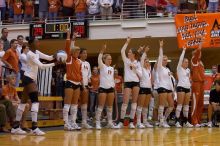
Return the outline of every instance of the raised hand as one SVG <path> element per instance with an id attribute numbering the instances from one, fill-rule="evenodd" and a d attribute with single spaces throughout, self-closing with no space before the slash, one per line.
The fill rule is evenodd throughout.
<path id="1" fill-rule="evenodd" d="M 131 37 L 129 35 L 127 38 L 127 42 L 130 42 L 131 41 Z"/>
<path id="2" fill-rule="evenodd" d="M 146 46 L 144 49 L 145 54 L 146 53 L 150 50 L 149 46 Z"/>
<path id="3" fill-rule="evenodd" d="M 163 40 L 159 40 L 160 49 L 161 47 L 162 49 L 164 44 Z"/>
<path id="4" fill-rule="evenodd" d="M 186 50 L 186 46 L 184 46 L 181 48 L 185 51 Z"/>
<path id="5" fill-rule="evenodd" d="M 140 46 L 138 49 L 138 51 L 139 53 L 143 51 L 145 47 L 145 44 L 144 46 Z"/>
<path id="6" fill-rule="evenodd" d="M 107 47 L 107 45 L 105 43 L 100 50 L 100 53 L 104 53 Z"/>

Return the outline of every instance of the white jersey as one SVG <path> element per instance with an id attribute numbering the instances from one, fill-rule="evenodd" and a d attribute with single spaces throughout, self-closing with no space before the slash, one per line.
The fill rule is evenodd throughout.
<path id="1" fill-rule="evenodd" d="M 30 50 L 27 54 L 27 71 L 26 69 L 24 75 L 31 78 L 32 79 L 36 81 L 37 79 L 38 71 L 38 67 L 44 69 L 42 68 L 46 68 L 51 67 L 56 65 L 54 63 L 46 64 L 42 64 L 39 60 L 40 58 L 43 59 L 50 61 L 54 59 L 53 58 L 52 56 L 49 56 L 40 52 L 41 51 L 36 50 L 36 53 L 34 53 L 31 51 Z"/>
<path id="2" fill-rule="evenodd" d="M 157 69 L 159 80 L 159 89 L 160 87 L 164 88 L 168 90 L 172 90 L 172 91 L 174 90 L 173 85 L 171 78 L 170 74 L 171 76 L 171 74 L 170 70 L 166 67 L 162 66 L 163 54 L 163 50 L 164 49 L 160 48 L 158 62 Z"/>
<path id="3" fill-rule="evenodd" d="M 185 50 L 183 50 L 178 63 L 177 70 L 178 82 L 177 86 L 178 86 L 189 89 L 191 85 L 190 80 L 190 70 L 189 68 L 185 69 L 182 67 L 182 63 L 184 58 L 185 52 Z"/>
<path id="4" fill-rule="evenodd" d="M 125 51 L 127 47 L 127 42 L 123 47 L 121 51 L 122 58 L 124 63 L 124 82 L 139 82 L 141 77 L 142 77 L 142 68 L 140 62 L 136 60 L 132 62 L 131 60 L 126 57 Z M 134 68 L 130 66 L 135 66 Z"/>
<path id="5" fill-rule="evenodd" d="M 152 70 L 153 82 L 154 88 L 155 90 L 159 88 L 159 81 L 158 72 L 154 69 Z"/>
<path id="6" fill-rule="evenodd" d="M 19 57 L 20 59 L 20 57 L 22 53 L 21 54 L 22 46 L 18 44 L 16 50 L 17 53 Z"/>
<path id="7" fill-rule="evenodd" d="M 22 66 L 21 65 L 21 70 L 24 71 L 26 71 L 28 67 L 27 66 L 27 55 L 23 53 L 22 53 L 20 57 L 20 61 Z"/>
<path id="8" fill-rule="evenodd" d="M 106 89 L 113 88 L 115 87 L 114 76 L 114 68 L 110 66 L 105 65 L 102 61 L 103 54 L 99 54 L 98 61 L 98 63 L 100 71 L 100 83 L 99 87 Z"/>
<path id="9" fill-rule="evenodd" d="M 91 76 L 91 68 L 89 62 L 80 60 L 81 62 L 81 68 L 83 80 L 83 84 L 84 86 L 88 86 L 88 83 Z"/>
<path id="10" fill-rule="evenodd" d="M 151 69 L 147 69 L 144 67 L 144 63 L 147 56 L 146 53 L 143 53 L 142 57 L 141 58 L 142 73 L 142 77 L 140 79 L 140 87 L 145 88 L 152 88 L 151 79 Z"/>

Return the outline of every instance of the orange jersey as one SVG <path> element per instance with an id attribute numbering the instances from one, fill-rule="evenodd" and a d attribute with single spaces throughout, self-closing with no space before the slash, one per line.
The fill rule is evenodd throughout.
<path id="1" fill-rule="evenodd" d="M 79 1 L 78 5 L 75 5 L 75 12 L 86 12 L 86 4 L 85 0 L 79 0 Z"/>
<path id="2" fill-rule="evenodd" d="M 70 40 L 66 40 L 66 45 L 65 49 L 67 54 L 66 69 L 66 76 L 67 80 L 75 82 L 81 82 L 82 80 L 81 64 L 81 63 L 79 59 L 74 57 L 71 55 L 70 46 L 71 41 Z"/>
<path id="3" fill-rule="evenodd" d="M 200 59 L 201 57 L 201 50 L 197 49 L 191 60 L 191 68 L 192 72 L 191 73 L 191 77 L 192 81 L 197 82 L 203 82 L 205 77 L 205 71 L 204 66 L 201 61 Z"/>
<path id="4" fill-rule="evenodd" d="M 3 85 L 2 91 L 2 95 L 3 97 L 8 96 L 11 102 L 12 101 L 16 101 L 16 99 L 17 95 L 18 97 L 17 92 L 15 87 L 10 87 L 9 85 L 5 85 L 4 87 Z"/>
<path id="5" fill-rule="evenodd" d="M 21 1 L 17 1 L 19 2 L 14 2 L 13 6 L 14 14 L 17 15 L 22 14 L 22 5 Z"/>
<path id="6" fill-rule="evenodd" d="M 122 93 L 122 89 L 123 79 L 121 76 L 115 76 L 115 88 L 118 93 Z"/>
<path id="7" fill-rule="evenodd" d="M 91 83 L 92 89 L 91 90 L 97 91 L 99 87 L 100 79 L 99 75 L 92 75 L 91 78 Z"/>
<path id="8" fill-rule="evenodd" d="M 28 15 L 32 15 L 34 10 L 34 5 L 32 0 L 28 0 L 30 1 L 26 1 L 25 4 L 25 9 L 24 13 Z"/>
<path id="9" fill-rule="evenodd" d="M 19 58 L 17 53 L 16 50 L 15 50 L 11 48 L 8 50 L 7 50 L 2 59 L 8 62 L 12 67 L 12 70 L 13 68 L 16 72 L 16 74 L 19 70 Z"/>

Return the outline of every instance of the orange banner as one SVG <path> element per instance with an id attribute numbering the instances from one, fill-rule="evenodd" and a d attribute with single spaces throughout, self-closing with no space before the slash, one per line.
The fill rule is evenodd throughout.
<path id="1" fill-rule="evenodd" d="M 201 38 L 205 38 L 204 39 L 203 47 L 220 47 L 220 14 L 218 13 L 206 13 L 204 14 L 178 14 L 175 16 L 175 20 L 176 28 L 177 33 L 178 47 L 181 48 L 185 46 L 188 48 L 197 48 L 201 41 Z"/>

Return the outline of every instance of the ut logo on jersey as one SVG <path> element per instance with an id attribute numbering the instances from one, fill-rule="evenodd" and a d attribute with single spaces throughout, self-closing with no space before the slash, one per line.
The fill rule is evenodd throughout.
<path id="1" fill-rule="evenodd" d="M 108 74 L 111 75 L 112 73 L 112 71 L 110 70 L 108 70 Z"/>

